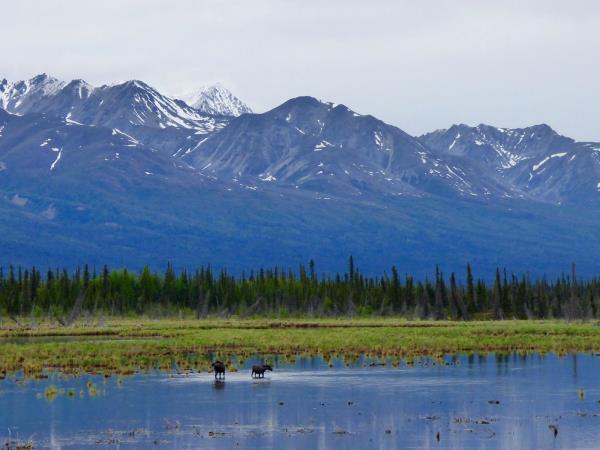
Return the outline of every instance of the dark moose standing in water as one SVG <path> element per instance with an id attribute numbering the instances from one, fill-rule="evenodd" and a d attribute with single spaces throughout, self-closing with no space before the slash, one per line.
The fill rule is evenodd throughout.
<path id="1" fill-rule="evenodd" d="M 265 371 L 272 371 L 272 367 L 270 365 L 264 364 L 262 365 L 253 365 L 252 370 L 251 377 L 254 378 L 258 377 L 259 378 L 264 378 L 264 375 Z"/>
<path id="2" fill-rule="evenodd" d="M 264 373 L 267 371 L 273 371 L 272 366 L 267 364 L 260 365 L 253 365 L 251 375 L 252 378 L 264 378 Z M 225 364 L 220 361 L 216 361 L 211 364 L 214 370 L 215 379 L 225 379 Z"/>
<path id="3" fill-rule="evenodd" d="M 211 364 L 214 370 L 215 375 L 215 379 L 219 379 L 220 378 L 224 379 L 225 375 L 225 365 L 222 361 L 217 361 Z"/>

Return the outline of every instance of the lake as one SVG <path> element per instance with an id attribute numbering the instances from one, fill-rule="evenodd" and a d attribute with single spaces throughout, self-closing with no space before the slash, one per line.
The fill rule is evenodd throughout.
<path id="1" fill-rule="evenodd" d="M 211 373 L 172 374 L 151 373 L 124 377 L 85 376 L 65 379 L 54 373 L 49 379 L 24 381 L 17 376 L 0 381 L 0 443 L 30 441 L 38 448 L 65 449 L 98 448 L 131 449 L 161 448 L 172 449 L 217 449 L 236 448 L 269 449 L 489 449 L 598 449 L 600 443 L 600 357 L 586 354 L 530 356 L 492 355 L 447 357 L 445 362 L 423 360 L 413 366 L 404 363 L 396 367 L 363 357 L 348 364 L 341 358 L 326 361 L 321 358 L 299 357 L 290 365 L 269 357 L 275 368 L 260 380 L 251 380 L 249 367 L 259 359 L 247 360 L 238 372 L 227 373 L 225 383 L 216 383 Z"/>

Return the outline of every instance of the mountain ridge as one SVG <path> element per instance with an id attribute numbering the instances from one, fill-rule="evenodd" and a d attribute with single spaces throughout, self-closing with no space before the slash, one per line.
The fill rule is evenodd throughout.
<path id="1" fill-rule="evenodd" d="M 0 81 L 0 98 L 10 111 L 0 110 L 0 231 L 0 264 L 17 263 L 63 265 L 104 262 L 136 268 L 171 260 L 187 267 L 210 262 L 238 270 L 259 265 L 294 265 L 314 257 L 325 269 L 337 270 L 351 253 L 364 263 L 365 270 L 383 270 L 399 262 L 415 273 L 429 273 L 436 264 L 453 271 L 462 270 L 468 261 L 488 271 L 503 263 L 524 271 L 533 268 L 554 273 L 576 260 L 583 274 L 600 271 L 596 257 L 600 244 L 594 233 L 600 216 L 600 144 L 579 142 L 559 134 L 546 125 L 513 129 L 461 124 L 415 137 L 370 115 L 359 114 L 344 105 L 324 102 L 308 96 L 293 98 L 262 114 L 247 113 L 234 117 L 204 115 L 180 100 L 168 97 L 139 80 L 92 88 L 81 79 L 62 83 L 46 75 L 18 85 Z"/>
<path id="2" fill-rule="evenodd" d="M 368 194 L 398 196 L 451 195 L 494 198 L 522 198 L 557 204 L 567 202 L 598 203 L 600 172 L 600 144 L 579 142 L 559 134 L 546 124 L 511 129 L 482 124 L 475 126 L 459 124 L 415 137 L 370 115 L 358 114 L 344 105 L 326 102 L 307 96 L 293 98 L 264 113 L 254 114 L 247 108 L 227 116 L 221 113 L 231 110 L 231 97 L 219 105 L 219 96 L 213 98 L 212 115 L 206 114 L 182 101 L 162 94 L 141 80 L 133 80 L 95 87 L 80 79 L 64 82 L 46 74 L 40 74 L 28 80 L 0 83 L 0 104 L 7 111 L 18 114 L 39 112 L 60 117 L 72 123 L 120 130 L 145 146 L 183 160 L 204 175 L 257 188 L 267 183 L 314 191 L 318 195 L 362 195 Z M 232 95 L 219 84 L 210 88 Z"/>
<path id="3" fill-rule="evenodd" d="M 559 134 L 546 123 L 518 129 L 500 128 L 482 124 L 472 127 L 462 124 L 420 136 L 419 139 L 438 154 L 452 157 L 461 156 L 474 160 L 477 155 L 478 168 L 497 175 L 497 179 L 507 183 L 536 200 L 560 204 L 565 201 L 576 202 L 589 200 L 597 203 L 599 190 L 597 184 L 600 180 L 600 143 L 579 142 Z"/>

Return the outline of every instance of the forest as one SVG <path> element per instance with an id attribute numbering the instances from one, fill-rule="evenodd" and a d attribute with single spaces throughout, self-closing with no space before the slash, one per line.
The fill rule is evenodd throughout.
<path id="1" fill-rule="evenodd" d="M 467 265 L 463 274 L 450 273 L 447 277 L 438 267 L 429 279 L 418 280 L 408 274 L 401 275 L 396 267 L 378 276 L 366 276 L 360 272 L 351 256 L 344 274 L 318 275 L 313 261 L 294 270 L 277 268 L 261 269 L 237 276 L 230 275 L 226 270 L 214 271 L 209 265 L 193 271 L 176 271 L 170 263 L 163 272 L 152 271 L 147 267 L 137 273 L 125 269 L 113 270 L 106 266 L 98 269 L 85 266 L 70 271 L 66 269 L 42 271 L 34 267 L 0 267 L 0 315 L 15 319 L 19 317 L 54 318 L 64 323 L 74 320 L 83 314 L 104 314 L 116 316 L 146 315 L 156 317 L 178 314 L 200 318 L 213 317 L 320 317 L 397 316 L 411 319 L 458 320 L 545 319 L 600 319 L 600 279 L 578 280 L 574 264 L 570 273 L 550 280 L 544 277 L 532 280 L 527 274 L 515 274 L 499 267 L 489 281 L 475 276 L 471 266 Z"/>

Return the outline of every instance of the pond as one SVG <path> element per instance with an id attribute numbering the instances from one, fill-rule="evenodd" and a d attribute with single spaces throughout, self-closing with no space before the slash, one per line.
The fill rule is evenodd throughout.
<path id="1" fill-rule="evenodd" d="M 363 357 L 346 366 L 343 360 L 325 361 L 321 358 L 298 357 L 293 365 L 275 363 L 274 371 L 261 380 L 251 380 L 249 368 L 256 360 L 246 360 L 239 372 L 227 373 L 225 383 L 216 383 L 212 374 L 141 374 L 123 378 L 92 376 L 66 379 L 54 374 L 48 380 L 22 381 L 12 376 L 0 382 L 0 446 L 8 441 L 31 442 L 38 448 L 65 449 L 98 448 L 138 449 L 155 448 L 182 449 L 252 448 L 259 449 L 418 449 L 598 449 L 600 434 L 600 357 L 585 354 L 529 356 L 493 355 L 448 357 L 445 363 L 424 360 L 413 366 L 370 365 L 373 361 Z"/>

